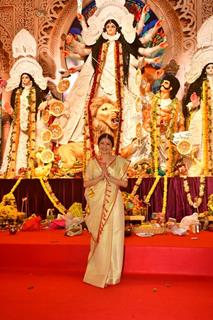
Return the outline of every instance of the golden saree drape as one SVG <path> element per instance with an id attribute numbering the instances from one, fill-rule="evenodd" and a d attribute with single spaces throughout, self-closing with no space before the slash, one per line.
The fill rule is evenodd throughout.
<path id="1" fill-rule="evenodd" d="M 91 245 L 86 272 L 83 281 L 102 288 L 109 284 L 115 284 L 119 282 L 121 274 L 123 262 L 124 234 L 124 210 L 122 196 L 118 187 L 105 179 L 99 182 L 93 187 L 86 188 L 85 193 L 88 209 L 88 213 L 85 219 L 88 229 L 91 235 Z M 127 170 L 129 162 L 118 155 L 113 162 L 108 167 L 108 171 L 110 175 L 119 179 L 127 179 Z M 89 180 L 96 178 L 101 175 L 101 168 L 96 158 L 92 158 L 88 163 L 86 171 L 86 179 Z"/>

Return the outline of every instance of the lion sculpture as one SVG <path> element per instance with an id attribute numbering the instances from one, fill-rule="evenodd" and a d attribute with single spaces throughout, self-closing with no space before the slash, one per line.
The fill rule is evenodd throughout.
<path id="1" fill-rule="evenodd" d="M 113 102 L 109 97 L 103 96 L 105 97 L 101 97 L 94 99 L 92 104 L 91 105 L 91 113 L 93 121 L 92 124 L 95 144 L 97 144 L 98 137 L 102 134 L 105 133 L 112 135 L 115 140 L 119 125 L 119 110 L 117 104 Z"/>
<path id="2" fill-rule="evenodd" d="M 95 98 L 91 106 L 91 113 L 93 120 L 92 124 L 93 126 L 93 130 L 95 145 L 97 144 L 98 137 L 103 133 L 107 133 L 112 135 L 115 139 L 119 124 L 119 110 L 116 104 L 112 100 L 107 97 L 98 97 L 100 98 Z M 66 169 L 72 169 L 76 163 L 83 160 L 83 142 L 72 142 L 72 141 L 67 144 L 61 145 L 58 150 L 59 154 L 60 154 L 61 158 L 62 167 Z"/>

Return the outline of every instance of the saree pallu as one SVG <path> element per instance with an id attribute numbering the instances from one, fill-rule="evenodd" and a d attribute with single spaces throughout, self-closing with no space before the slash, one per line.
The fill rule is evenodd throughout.
<path id="1" fill-rule="evenodd" d="M 117 284 L 120 280 L 123 263 L 124 239 L 124 209 L 122 195 L 118 187 L 105 179 L 99 182 L 93 187 L 86 188 L 85 193 L 88 209 L 88 213 L 85 219 L 88 229 L 91 235 L 90 254 L 89 252 L 88 263 L 84 278 L 84 282 L 103 288 L 108 284 Z M 129 162 L 118 155 L 108 167 L 108 171 L 110 175 L 119 179 L 126 179 L 127 170 Z M 89 160 L 86 172 L 86 179 L 90 180 L 96 178 L 101 175 L 101 168 L 96 158 Z"/>

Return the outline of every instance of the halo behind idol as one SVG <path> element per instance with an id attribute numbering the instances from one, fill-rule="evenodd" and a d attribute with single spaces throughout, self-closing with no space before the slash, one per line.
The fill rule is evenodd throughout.
<path id="1" fill-rule="evenodd" d="M 187 72 L 185 76 L 188 83 L 192 83 L 199 78 L 205 66 L 210 63 L 213 63 L 213 16 L 210 17 L 210 18 L 205 21 L 199 30 L 197 34 L 197 50 L 193 56 L 191 62 L 189 71 Z"/>
<path id="2" fill-rule="evenodd" d="M 26 29 L 21 29 L 14 38 L 12 43 L 13 57 L 18 59 L 11 68 L 10 73 L 10 77 L 8 81 L 7 80 L 7 85 L 6 90 L 9 91 L 13 90 L 19 86 L 20 81 L 22 73 L 27 73 L 31 75 L 38 86 L 43 90 L 45 90 L 47 86 L 47 80 L 43 76 L 43 72 L 42 68 L 35 58 L 37 53 L 36 50 L 36 42 L 34 38 Z"/>
<path id="3" fill-rule="evenodd" d="M 97 9 L 91 17 L 87 20 L 88 26 L 87 30 L 82 31 L 82 35 L 84 42 L 88 45 L 93 45 L 97 40 L 100 36 L 102 34 L 105 23 L 109 20 L 114 19 L 122 29 L 122 33 L 125 39 L 128 43 L 132 43 L 135 39 L 136 34 L 136 30 L 133 26 L 134 17 L 128 10 L 125 6 L 125 0 L 96 0 L 96 5 Z"/>

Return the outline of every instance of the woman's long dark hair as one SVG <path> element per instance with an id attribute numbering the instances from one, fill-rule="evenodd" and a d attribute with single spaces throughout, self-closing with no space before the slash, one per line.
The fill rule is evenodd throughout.
<path id="1" fill-rule="evenodd" d="M 117 22 L 113 19 L 109 20 L 105 23 L 103 31 L 105 32 L 106 30 L 106 25 L 111 22 L 112 23 L 116 26 L 116 31 L 121 34 L 118 40 L 121 44 L 122 45 L 123 63 L 124 83 L 126 85 L 128 84 L 129 66 L 130 54 L 132 54 L 136 59 L 138 55 L 138 49 L 141 44 L 137 36 L 136 37 L 135 41 L 131 44 L 128 43 L 125 39 Z M 92 64 L 95 71 L 97 67 L 98 56 L 100 51 L 100 49 L 103 43 L 107 42 L 107 40 L 103 38 L 102 34 L 92 48 Z"/>
<path id="2" fill-rule="evenodd" d="M 32 87 L 34 87 L 36 91 L 36 110 L 40 104 L 43 100 L 42 94 L 42 90 L 39 87 L 35 82 L 33 78 L 30 74 L 26 73 L 23 73 L 20 78 L 20 82 L 18 87 L 17 88 L 13 90 L 11 97 L 11 105 L 14 109 L 16 93 L 18 89 L 24 89 L 24 87 L 22 85 L 22 76 L 25 75 L 29 76 L 29 77 L 32 82 Z M 36 111 L 37 113 L 37 110 Z"/>

